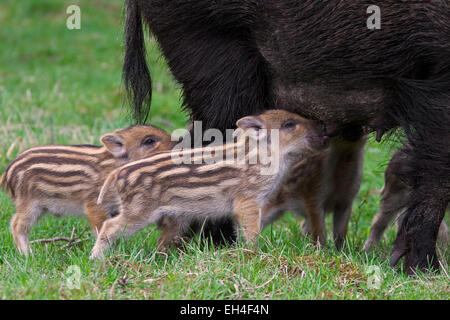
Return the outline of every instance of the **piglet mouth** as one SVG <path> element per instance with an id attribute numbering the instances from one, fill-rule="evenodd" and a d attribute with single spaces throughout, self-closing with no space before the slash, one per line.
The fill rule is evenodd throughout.
<path id="1" fill-rule="evenodd" d="M 306 136 L 306 139 L 311 148 L 318 150 L 319 150 L 323 149 L 327 147 L 329 143 L 329 136 L 327 135 L 308 135 L 310 136 Z"/>
<path id="2" fill-rule="evenodd" d="M 321 134 L 329 138 L 332 137 L 339 135 L 340 129 L 341 129 L 339 125 L 330 123 L 322 123 Z"/>

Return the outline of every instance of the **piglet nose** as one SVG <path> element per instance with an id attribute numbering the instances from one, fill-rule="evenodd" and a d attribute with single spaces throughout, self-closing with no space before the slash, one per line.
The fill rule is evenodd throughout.
<path id="1" fill-rule="evenodd" d="M 326 134 L 326 124 L 320 121 L 312 121 L 311 131 L 313 132 L 315 136 L 325 136 Z"/>

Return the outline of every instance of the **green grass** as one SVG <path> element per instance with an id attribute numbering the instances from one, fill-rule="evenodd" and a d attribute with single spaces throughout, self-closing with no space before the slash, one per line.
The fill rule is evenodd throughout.
<path id="1" fill-rule="evenodd" d="M 382 187 L 384 168 L 394 149 L 388 144 L 377 144 L 371 139 L 366 148 L 363 185 L 355 202 L 346 247 L 339 253 L 330 245 L 318 250 L 301 235 L 301 221 L 289 214 L 264 230 L 257 246 L 240 245 L 233 247 L 215 248 L 210 245 L 199 247 L 195 242 L 188 245 L 184 252 L 172 250 L 165 254 L 156 253 L 156 243 L 159 232 L 153 226 L 120 243 L 104 262 L 91 262 L 88 257 L 95 240 L 88 230 L 82 237 L 85 241 L 68 248 L 62 243 L 32 243 L 33 256 L 27 259 L 17 254 L 8 225 L 15 209 L 4 191 L 0 193 L 0 299 L 286 299 L 448 299 L 450 295 L 448 270 L 450 252 L 441 248 L 439 252 L 444 271 L 439 274 L 420 274 L 416 277 L 408 277 L 398 268 L 392 270 L 388 264 L 390 248 L 395 236 L 395 226 L 390 226 L 379 248 L 368 254 L 362 252 L 362 246 L 368 235 L 371 220 L 378 208 L 379 197 L 378 190 Z M 53 143 L 64 144 L 97 143 L 101 134 L 132 123 L 127 109 L 123 106 L 124 93 L 121 84 L 123 5 L 121 0 L 109 1 L 6 0 L 0 3 L 0 110 L 0 173 L 19 152 L 31 146 Z M 188 117 L 180 111 L 180 94 L 154 41 L 148 41 L 147 48 L 154 84 L 152 122 L 168 130 L 185 126 Z M 31 232 L 30 240 L 71 235 L 73 228 L 78 236 L 89 226 L 85 220 L 72 217 L 58 218 L 49 216 L 42 219 Z M 81 30 L 67 30 L 65 8 L 72 3 L 80 4 L 82 12 Z M 67 282 L 69 266 L 81 268 L 80 289 L 70 289 Z M 370 266 L 379 266 L 382 280 L 380 289 L 371 289 L 368 285 Z M 329 231 L 331 222 L 328 216 L 327 223 Z"/>

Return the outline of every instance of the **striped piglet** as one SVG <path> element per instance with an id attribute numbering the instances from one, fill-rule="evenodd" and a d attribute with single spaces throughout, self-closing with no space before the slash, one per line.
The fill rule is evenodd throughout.
<path id="1" fill-rule="evenodd" d="M 114 131 L 101 137 L 102 146 L 81 145 L 65 146 L 57 146 L 53 145 L 30 148 L 19 155 L 15 160 L 11 162 L 2 175 L 0 181 L 0 186 L 5 189 L 13 200 L 17 211 L 10 222 L 14 240 L 20 252 L 26 256 L 30 251 L 29 240 L 29 233 L 34 224 L 47 212 L 57 216 L 68 214 L 85 214 L 96 234 L 99 232 L 104 221 L 112 214 L 114 209 L 105 205 L 97 205 L 96 201 L 101 187 L 109 173 L 115 168 L 129 161 L 143 158 L 157 152 L 170 149 L 176 142 L 171 142 L 171 136 L 164 131 L 154 126 L 133 126 L 128 128 Z"/>
<path id="2" fill-rule="evenodd" d="M 233 217 L 240 226 L 244 237 L 250 240 L 256 237 L 261 228 L 261 210 L 270 198 L 278 193 L 294 164 L 301 158 L 309 156 L 326 145 L 326 137 L 320 136 L 321 127 L 318 122 L 305 119 L 295 114 L 281 110 L 270 110 L 260 115 L 244 117 L 236 122 L 242 133 L 235 142 L 219 146 L 182 150 L 174 150 L 129 163 L 113 171 L 106 180 L 98 199 L 99 204 L 113 198 L 120 204 L 120 210 L 118 215 L 106 221 L 101 230 L 90 258 L 102 258 L 105 249 L 121 235 L 130 236 L 151 223 L 157 223 L 163 232 L 159 241 L 159 247 L 163 247 L 172 243 L 192 221 L 228 217 Z M 277 166 L 271 166 L 277 161 Z M 268 159 L 274 160 L 269 164 Z"/>

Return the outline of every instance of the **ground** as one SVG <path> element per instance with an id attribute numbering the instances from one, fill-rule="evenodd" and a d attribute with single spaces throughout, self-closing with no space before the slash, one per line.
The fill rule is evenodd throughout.
<path id="1" fill-rule="evenodd" d="M 57 218 L 49 216 L 41 220 L 31 232 L 31 240 L 58 237 L 81 237 L 81 242 L 66 247 L 66 242 L 32 244 L 34 255 L 28 259 L 18 255 L 8 226 L 15 209 L 6 193 L 0 190 L 0 299 L 255 299 L 448 299 L 450 295 L 448 268 L 450 253 L 448 248 L 439 248 L 440 262 L 443 268 L 440 274 L 420 274 L 415 277 L 407 277 L 400 268 L 391 269 L 388 262 L 391 245 L 395 237 L 395 224 L 390 226 L 379 248 L 368 254 L 361 249 L 369 233 L 370 223 L 377 210 L 385 166 L 396 147 L 390 142 L 376 143 L 372 136 L 366 147 L 363 184 L 355 202 L 346 245 L 342 252 L 336 251 L 331 244 L 318 250 L 301 233 L 301 220 L 289 214 L 264 230 L 257 246 L 241 245 L 216 249 L 210 245 L 201 247 L 192 242 L 183 252 L 174 249 L 165 254 L 156 253 L 156 243 L 159 232 L 153 226 L 120 243 L 104 262 L 92 262 L 87 258 L 95 241 L 85 220 L 73 217 Z M 0 173 L 19 152 L 31 146 L 54 143 L 59 144 L 97 143 L 103 133 L 131 124 L 132 120 L 125 105 L 123 88 L 121 84 L 121 67 L 123 55 L 122 32 L 124 7 L 121 0 L 107 1 L 8 0 L 0 2 L 0 140 Z M 187 117 L 180 109 L 180 90 L 171 76 L 154 40 L 148 40 L 147 53 L 153 79 L 152 123 L 169 130 L 185 126 Z M 66 7 L 75 3 L 81 7 L 81 30 L 68 30 L 66 26 Z M 331 218 L 326 222 L 330 231 Z"/>

